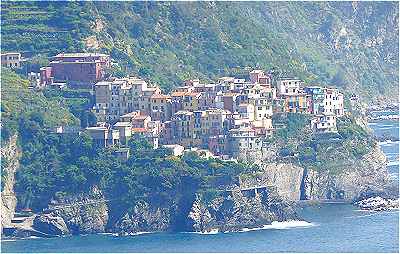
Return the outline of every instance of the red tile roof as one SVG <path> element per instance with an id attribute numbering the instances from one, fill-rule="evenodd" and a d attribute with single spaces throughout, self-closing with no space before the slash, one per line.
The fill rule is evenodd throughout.
<path id="1" fill-rule="evenodd" d="M 145 128 L 132 128 L 132 132 L 136 133 L 140 133 L 147 132 L 147 129 Z"/>

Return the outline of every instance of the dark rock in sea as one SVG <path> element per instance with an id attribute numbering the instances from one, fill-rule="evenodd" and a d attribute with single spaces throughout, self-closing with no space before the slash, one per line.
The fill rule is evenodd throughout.
<path id="1" fill-rule="evenodd" d="M 293 203 L 283 199 L 273 193 L 269 193 L 265 190 L 252 193 L 247 191 L 242 191 L 238 188 L 227 195 L 218 197 L 206 204 L 199 195 L 193 204 L 191 211 L 188 216 L 188 224 L 194 231 L 201 232 L 209 232 L 218 231 L 222 232 L 231 231 L 239 231 L 245 228 L 256 228 L 270 224 L 274 221 L 282 221 L 298 219 Z"/>
<path id="2" fill-rule="evenodd" d="M 379 197 L 373 197 L 366 199 L 364 199 L 355 203 L 357 206 L 364 210 L 383 211 L 384 211 L 392 209 L 398 209 L 399 207 L 399 200 L 386 199 L 378 196 Z"/>
<path id="3" fill-rule="evenodd" d="M 44 214 L 36 217 L 33 222 L 33 228 L 41 232 L 52 235 L 65 235 L 69 234 L 69 231 L 66 224 L 62 218 L 58 216 L 54 216 L 50 214 Z"/>

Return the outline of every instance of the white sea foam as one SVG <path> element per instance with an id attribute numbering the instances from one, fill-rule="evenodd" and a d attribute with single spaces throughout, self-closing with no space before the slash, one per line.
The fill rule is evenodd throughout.
<path id="1" fill-rule="evenodd" d="M 130 236 L 136 236 L 146 234 L 150 234 L 154 232 L 146 232 L 145 231 L 141 232 L 129 233 Z"/>
<path id="2" fill-rule="evenodd" d="M 218 229 L 211 229 L 210 231 L 202 232 L 184 232 L 187 233 L 199 234 L 204 235 L 211 235 L 220 233 Z"/>
<path id="3" fill-rule="evenodd" d="M 102 233 L 105 234 L 110 235 L 118 237 L 129 236 L 136 236 L 146 234 L 150 234 L 155 232 L 134 232 L 136 233 L 131 232 L 129 233 Z"/>
<path id="4" fill-rule="evenodd" d="M 18 241 L 16 239 L 1 239 L 1 242 L 11 242 Z"/>
<path id="5" fill-rule="evenodd" d="M 394 125 L 380 125 L 380 127 L 383 127 L 379 129 L 388 128 L 392 128 L 396 126 Z"/>
<path id="6" fill-rule="evenodd" d="M 282 222 L 274 221 L 269 225 L 264 225 L 263 227 L 257 228 L 244 228 L 239 232 L 246 232 L 258 230 L 273 229 L 281 229 L 300 228 L 306 228 L 316 226 L 316 224 L 305 221 L 289 220 L 291 221 L 284 221 Z"/>
<path id="7" fill-rule="evenodd" d="M 398 166 L 399 165 L 399 161 L 392 161 L 387 164 L 389 166 L 393 166 L 397 165 Z"/>
<path id="8" fill-rule="evenodd" d="M 399 141 L 391 141 L 390 140 L 386 141 L 377 143 L 381 146 L 391 146 L 395 144 L 399 144 Z"/>

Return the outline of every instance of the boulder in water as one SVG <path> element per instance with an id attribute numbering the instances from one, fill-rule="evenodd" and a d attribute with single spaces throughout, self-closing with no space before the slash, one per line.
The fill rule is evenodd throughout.
<path id="1" fill-rule="evenodd" d="M 355 203 L 357 205 L 362 209 L 364 210 L 383 211 L 391 209 L 398 209 L 399 205 L 399 200 L 384 199 L 384 198 L 378 196 L 376 197 L 372 197 L 365 199 L 362 200 Z"/>
<path id="2" fill-rule="evenodd" d="M 35 218 L 33 222 L 33 228 L 41 232 L 52 235 L 65 235 L 69 234 L 69 230 L 67 226 L 62 217 L 51 215 L 53 214 L 43 214 L 45 215 L 40 215 Z"/>

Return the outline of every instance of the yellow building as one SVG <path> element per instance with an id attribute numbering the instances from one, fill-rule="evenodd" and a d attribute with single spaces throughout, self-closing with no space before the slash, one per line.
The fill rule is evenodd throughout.
<path id="1" fill-rule="evenodd" d="M 191 111 L 195 111 L 199 110 L 200 104 L 201 93 L 189 92 L 187 93 L 185 93 L 183 100 L 183 110 Z"/>
<path id="2" fill-rule="evenodd" d="M 290 113 L 307 113 L 308 106 L 307 105 L 307 95 L 305 94 L 294 94 L 290 95 L 286 95 L 284 96 L 285 100 L 284 107 L 285 112 Z"/>

